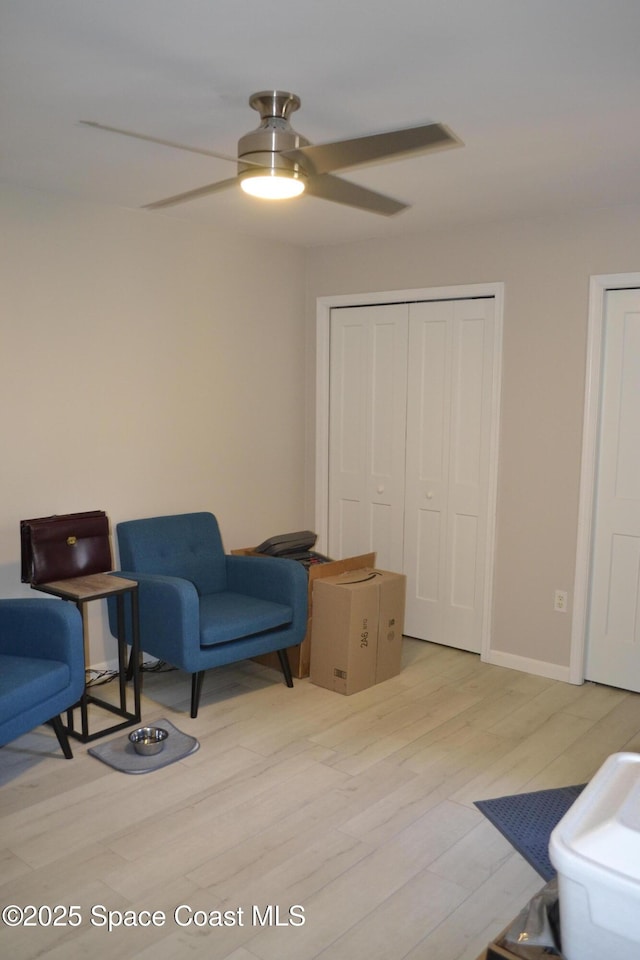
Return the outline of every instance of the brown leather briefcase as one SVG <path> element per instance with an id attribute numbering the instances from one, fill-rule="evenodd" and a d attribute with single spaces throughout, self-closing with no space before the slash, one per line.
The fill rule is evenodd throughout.
<path id="1" fill-rule="evenodd" d="M 39 584 L 112 570 L 112 558 L 108 519 L 104 510 L 79 513 L 24 520 L 20 521 L 21 545 L 21 580 L 26 583 Z"/>

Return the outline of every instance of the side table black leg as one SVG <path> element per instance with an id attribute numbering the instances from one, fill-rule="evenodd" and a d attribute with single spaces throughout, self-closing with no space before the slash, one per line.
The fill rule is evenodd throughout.
<path id="1" fill-rule="evenodd" d="M 118 668 L 118 672 L 120 703 L 120 708 L 123 713 L 127 712 L 126 684 L 126 675 L 127 671 L 126 662 L 124 612 L 124 596 L 120 593 L 117 597 L 117 624 Z"/>
<path id="2" fill-rule="evenodd" d="M 86 679 L 85 684 L 79 705 L 81 718 L 81 732 L 83 739 L 89 736 L 88 712 L 88 697 Z M 81 615 L 83 635 L 83 649 L 85 656 L 85 670 L 86 668 L 86 659 L 87 641 L 85 629 L 85 616 L 84 605 L 82 601 L 77 601 L 76 606 Z"/>
<path id="3" fill-rule="evenodd" d="M 136 587 L 131 592 L 132 630 L 132 641 L 129 668 L 133 679 L 134 701 L 134 716 L 138 722 L 141 717 L 141 683 L 140 646 L 139 623 L 139 607 L 138 588 Z"/>

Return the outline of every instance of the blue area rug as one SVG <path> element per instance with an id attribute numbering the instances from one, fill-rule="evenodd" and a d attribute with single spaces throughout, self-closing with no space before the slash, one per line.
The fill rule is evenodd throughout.
<path id="1" fill-rule="evenodd" d="M 533 792 L 480 801 L 476 801 L 475 805 L 512 845 L 543 878 L 547 882 L 556 876 L 556 872 L 549 858 L 548 848 L 550 834 L 584 788 L 585 784 Z"/>

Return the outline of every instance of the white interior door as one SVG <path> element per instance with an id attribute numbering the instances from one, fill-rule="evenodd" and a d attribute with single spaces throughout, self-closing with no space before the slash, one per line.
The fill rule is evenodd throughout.
<path id="1" fill-rule="evenodd" d="M 492 409 L 494 302 L 493 298 L 415 303 L 410 306 L 405 501 L 404 569 L 407 576 L 405 634 L 477 652 L 481 651 L 486 570 Z"/>
<path id="2" fill-rule="evenodd" d="M 603 354 L 599 444 L 593 529 L 593 540 L 585 674 L 587 679 L 640 692 L 640 289 L 607 291 L 603 333 Z"/>
<path id="3" fill-rule="evenodd" d="M 407 308 L 404 303 L 334 309 L 331 313 L 329 427 L 329 556 L 340 558 L 376 550 L 378 567 L 401 572 L 403 566 L 403 531 L 407 343 Z"/>

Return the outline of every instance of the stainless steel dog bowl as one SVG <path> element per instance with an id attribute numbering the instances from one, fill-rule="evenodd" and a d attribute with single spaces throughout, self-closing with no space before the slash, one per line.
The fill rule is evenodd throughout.
<path id="1" fill-rule="evenodd" d="M 139 728 L 129 734 L 129 739 L 138 754 L 149 756 L 157 754 L 164 748 L 165 742 L 168 737 L 168 731 L 163 728 L 148 726 Z"/>

